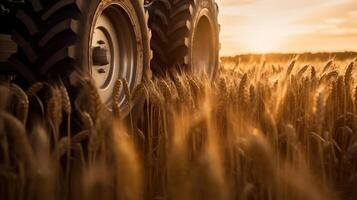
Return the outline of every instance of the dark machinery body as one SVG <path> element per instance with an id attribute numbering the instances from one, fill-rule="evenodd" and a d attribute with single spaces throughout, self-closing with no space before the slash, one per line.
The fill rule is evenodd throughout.
<path id="1" fill-rule="evenodd" d="M 11 39 L 11 34 L 10 36 L 13 26 L 13 10 L 17 7 L 15 6 L 20 6 L 24 5 L 24 0 L 0 0 L 0 25 L 1 23 L 0 30 L 0 72 L 1 74 L 10 75 L 14 73 L 16 73 L 15 72 L 11 66 L 8 61 L 8 59 L 11 55 L 17 51 L 17 46 Z"/>

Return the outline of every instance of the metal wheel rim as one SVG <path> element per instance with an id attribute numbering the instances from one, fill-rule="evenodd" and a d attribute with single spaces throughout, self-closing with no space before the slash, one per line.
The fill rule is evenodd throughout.
<path id="1" fill-rule="evenodd" d="M 209 76 L 207 77 L 212 77 L 213 75 L 215 64 L 214 55 L 214 51 L 213 30 L 210 23 L 209 19 L 204 15 L 199 19 L 195 29 L 194 30 L 192 45 L 192 67 L 191 65 L 192 70 L 195 74 Z"/>
<path id="2" fill-rule="evenodd" d="M 90 69 L 91 75 L 95 82 L 102 101 L 104 103 L 110 108 L 112 104 L 113 94 L 115 84 L 118 79 L 125 79 L 128 83 L 129 89 L 133 89 L 136 81 L 137 52 L 136 35 L 131 21 L 126 11 L 118 5 L 114 4 L 108 6 L 99 14 L 94 23 L 94 27 L 92 33 L 90 59 L 91 67 Z M 94 59 L 94 48 L 99 47 L 107 49 L 107 59 L 109 63 L 105 65 L 97 65 Z M 123 107 L 125 100 L 125 96 L 122 89 L 120 92 L 120 106 Z"/>

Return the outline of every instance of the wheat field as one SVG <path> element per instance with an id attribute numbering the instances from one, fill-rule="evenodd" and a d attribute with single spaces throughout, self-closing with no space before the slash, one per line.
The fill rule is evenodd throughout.
<path id="1" fill-rule="evenodd" d="M 138 86 L 134 91 L 129 91 L 126 80 L 118 80 L 113 97 L 112 113 L 102 104 L 92 80 L 76 76 L 76 83 L 83 88 L 77 99 L 70 99 L 66 89 L 60 81 L 55 83 L 36 83 L 25 91 L 15 84 L 3 82 L 0 89 L 0 199 L 8 200 L 19 199 L 124 199 L 128 200 L 151 199 L 171 199 L 175 200 L 198 199 L 276 200 L 295 199 L 308 200 L 357 199 L 357 78 L 352 59 L 343 61 L 327 60 L 322 62 L 304 63 L 297 58 L 285 63 L 260 62 L 256 63 L 223 62 L 218 74 L 213 82 L 204 77 L 200 78 L 174 72 L 165 78 L 154 79 Z M 125 120 L 121 120 L 123 115 L 118 101 L 120 89 L 125 91 L 127 108 L 134 108 Z M 136 110 L 134 104 L 144 105 Z"/>

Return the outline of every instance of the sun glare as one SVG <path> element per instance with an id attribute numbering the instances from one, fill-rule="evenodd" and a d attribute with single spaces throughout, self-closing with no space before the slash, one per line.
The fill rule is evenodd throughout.
<path id="1" fill-rule="evenodd" d="M 240 39 L 246 50 L 250 52 L 265 53 L 270 52 L 279 51 L 284 42 L 288 38 L 290 34 L 292 34 L 288 25 L 280 25 L 271 20 L 260 19 L 256 21 L 251 21 L 251 23 L 247 24 L 240 33 Z"/>
<path id="2" fill-rule="evenodd" d="M 336 51 L 356 51 L 357 33 L 357 17 L 356 13 L 357 5 L 357 0 L 256 0 L 217 0 L 221 6 L 225 8 L 220 14 L 220 21 L 222 25 L 222 32 L 221 36 L 223 55 L 229 55 L 249 53 L 268 53 L 272 52 L 287 53 L 317 52 Z"/>

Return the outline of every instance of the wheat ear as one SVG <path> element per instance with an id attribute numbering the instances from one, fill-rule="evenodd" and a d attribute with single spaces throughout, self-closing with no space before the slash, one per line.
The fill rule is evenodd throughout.
<path id="1" fill-rule="evenodd" d="M 18 105 L 16 111 L 17 118 L 25 125 L 27 120 L 29 108 L 29 102 L 28 97 L 24 91 L 17 85 L 15 84 L 11 84 L 11 90 L 15 95 L 18 99 Z"/>

